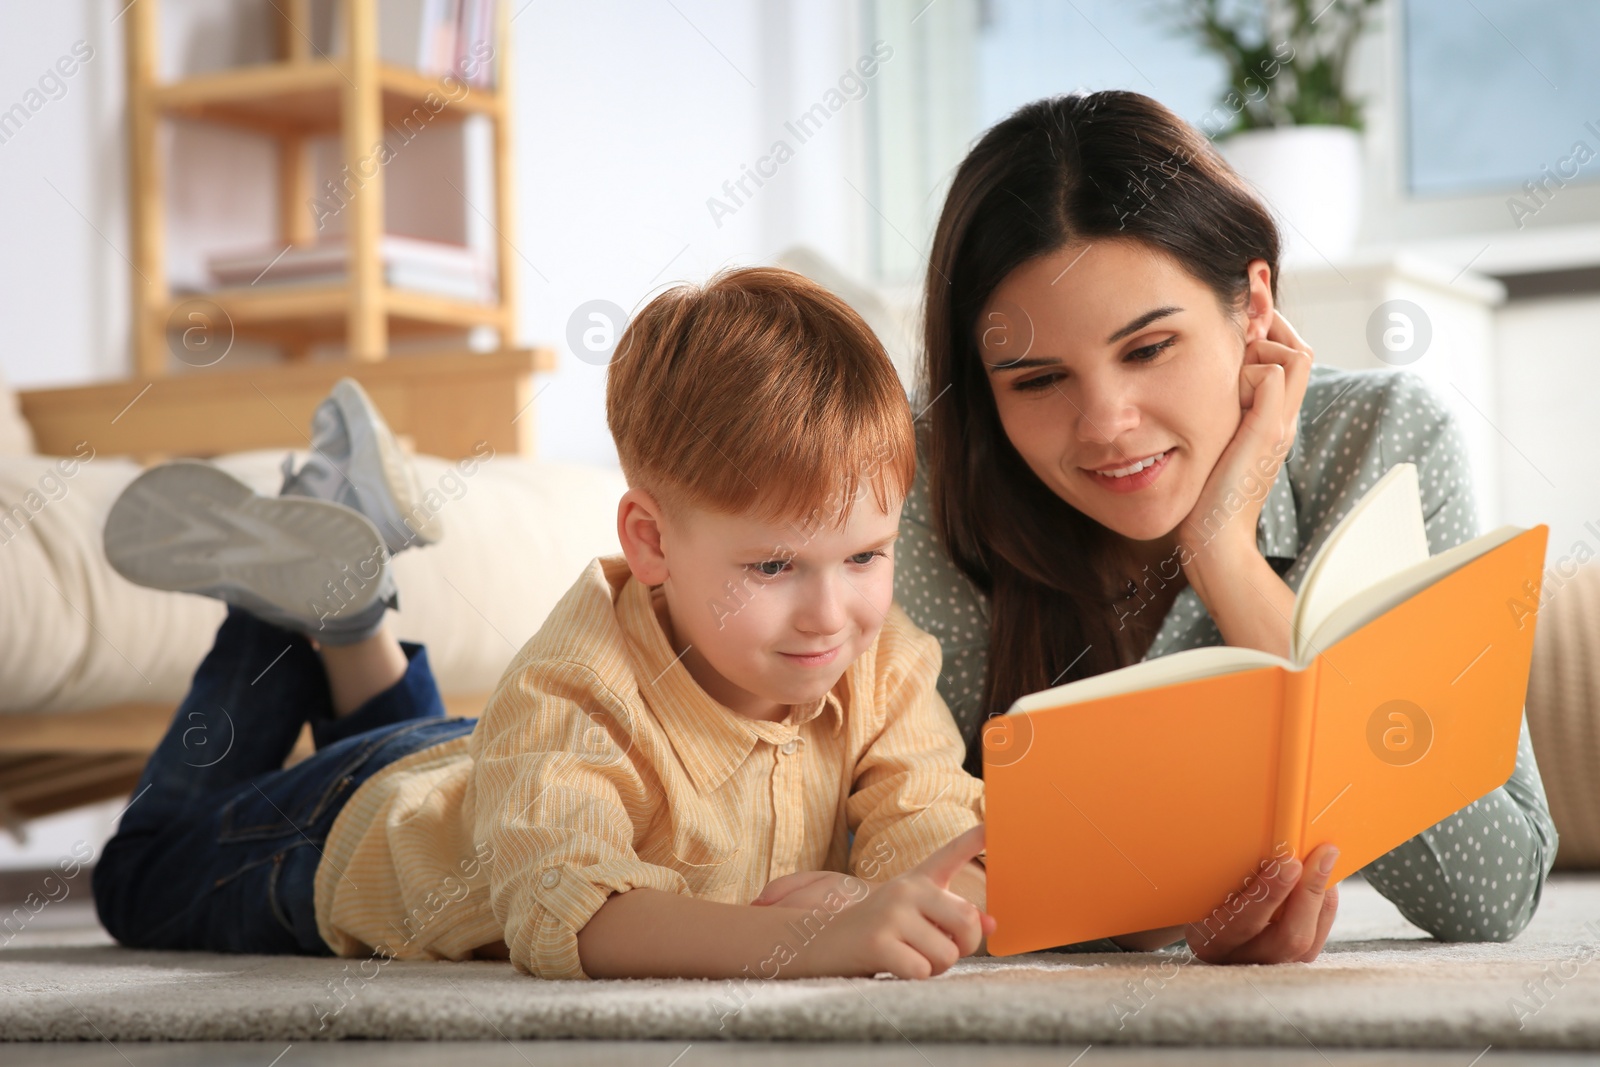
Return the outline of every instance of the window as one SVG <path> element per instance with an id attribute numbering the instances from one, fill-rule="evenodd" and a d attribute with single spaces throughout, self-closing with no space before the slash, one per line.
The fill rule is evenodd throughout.
<path id="1" fill-rule="evenodd" d="M 1403 13 L 1403 72 L 1405 96 L 1407 187 L 1413 195 L 1513 191 L 1552 172 L 1563 182 L 1595 180 L 1600 174 L 1600 65 L 1593 54 L 1600 39 L 1600 4 L 1567 0 L 1406 0 Z"/>

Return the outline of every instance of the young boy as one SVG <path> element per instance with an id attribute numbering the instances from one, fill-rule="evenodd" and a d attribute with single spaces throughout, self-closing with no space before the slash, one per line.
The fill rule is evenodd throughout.
<path id="1" fill-rule="evenodd" d="M 595 559 L 513 661 L 475 728 L 441 735 L 377 768 L 361 765 L 359 788 L 343 793 L 339 768 L 306 775 L 327 793 L 270 800 L 275 810 L 306 813 L 294 827 L 321 850 L 310 887 L 301 873 L 266 883 L 281 925 L 299 931 L 298 947 L 244 950 L 321 951 L 376 959 L 500 957 L 539 977 L 893 975 L 926 978 L 978 949 L 994 921 L 983 914 L 982 785 L 962 771 L 963 744 L 935 689 L 940 649 L 892 604 L 892 545 L 914 462 L 910 409 L 893 369 L 869 329 L 839 300 L 793 273 L 754 268 L 672 290 L 650 303 L 624 333 L 609 371 L 606 412 L 630 487 L 618 506 L 622 555 Z M 363 616 L 338 658 L 323 649 L 330 688 L 339 689 L 346 658 L 391 664 L 328 713 L 371 717 L 375 701 L 403 732 L 401 704 L 436 709 L 415 649 L 396 656 L 393 639 Z M 124 859 L 125 877 L 106 872 L 102 916 L 145 915 L 114 892 L 148 864 Z M 217 861 L 221 868 L 307 870 L 281 851 Z M 136 922 L 106 920 L 120 941 L 141 943 Z M 247 820 L 185 833 L 210 841 Z M 207 948 L 216 937 L 206 931 L 181 942 Z M 237 699 L 248 699 L 242 652 Z M 360 732 L 340 743 L 373 749 Z M 263 653 L 278 638 L 254 637 Z"/>
<path id="2" fill-rule="evenodd" d="M 725 273 L 701 288 L 679 287 L 653 300 L 629 326 L 609 367 L 606 413 L 630 487 L 618 506 L 619 555 L 595 560 L 510 665 L 471 737 L 417 756 L 357 796 L 330 838 L 317 889 L 325 937 L 343 955 L 367 950 L 424 898 L 438 872 L 493 856 L 430 924 L 469 924 L 475 935 L 443 939 L 465 949 L 502 939 L 515 965 L 542 977 L 680 976 L 935 975 L 980 946 L 982 784 L 962 771 L 963 744 L 935 689 L 940 650 L 892 604 L 892 547 L 914 460 L 910 408 L 892 367 L 868 327 L 837 298 L 793 273 L 756 269 Z M 388 886 L 389 898 L 374 908 L 373 884 Z"/>

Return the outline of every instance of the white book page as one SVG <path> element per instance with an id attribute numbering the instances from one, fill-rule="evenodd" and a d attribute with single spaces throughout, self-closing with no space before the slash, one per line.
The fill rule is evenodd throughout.
<path id="1" fill-rule="evenodd" d="M 1507 525 L 1411 566 L 1379 587 L 1369 588 L 1330 613 L 1309 639 L 1313 650 L 1325 649 L 1470 562 L 1524 532 L 1523 528 Z"/>
<path id="2" fill-rule="evenodd" d="M 1293 619 L 1291 660 L 1302 666 L 1316 655 L 1322 644 L 1313 638 L 1333 614 L 1365 592 L 1386 583 L 1404 571 L 1429 559 L 1429 548 L 1421 506 L 1417 472 L 1414 464 L 1405 463 L 1394 466 L 1368 491 L 1335 528 L 1312 561 L 1299 590 Z"/>
<path id="3" fill-rule="evenodd" d="M 1302 669 L 1316 654 L 1464 565 L 1525 531 L 1509 525 L 1430 558 L 1415 465 L 1397 464 L 1372 487 L 1335 528 L 1311 564 L 1296 601 L 1292 660 L 1249 648 L 1210 646 L 1182 651 L 1018 698 L 1008 715 L 1101 699 L 1266 666 Z"/>
<path id="4" fill-rule="evenodd" d="M 1266 666 L 1292 667 L 1289 661 L 1269 653 L 1253 649 L 1227 646 L 1207 646 L 1174 653 L 1018 698 L 1006 714 L 1013 714 L 1083 702 Z"/>

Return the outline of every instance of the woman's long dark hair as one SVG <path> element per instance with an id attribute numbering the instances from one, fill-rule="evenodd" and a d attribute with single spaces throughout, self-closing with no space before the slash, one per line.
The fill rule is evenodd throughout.
<path id="1" fill-rule="evenodd" d="M 1255 258 L 1268 262 L 1275 296 L 1280 239 L 1272 216 L 1199 133 L 1158 102 L 1130 91 L 1107 91 L 1043 99 L 1025 106 L 986 132 L 956 171 L 936 230 L 926 282 L 923 381 L 933 523 L 956 564 L 990 599 L 989 651 L 979 721 L 1003 712 L 1021 695 L 1134 663 L 1144 655 L 1161 620 L 1141 611 L 1132 626 L 1121 626 L 1114 609 L 1127 563 L 1114 534 L 1061 499 L 1035 475 L 1011 444 L 1001 424 L 978 345 L 979 317 L 1002 280 L 1023 263 L 1077 241 L 1131 237 L 1168 254 L 1215 293 L 1224 308 L 1240 308 L 1248 291 L 1247 264 Z M 969 740 L 969 768 L 978 769 L 981 730 Z"/>

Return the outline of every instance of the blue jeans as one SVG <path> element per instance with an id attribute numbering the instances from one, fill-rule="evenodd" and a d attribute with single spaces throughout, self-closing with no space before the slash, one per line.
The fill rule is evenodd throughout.
<path id="1" fill-rule="evenodd" d="M 305 637 L 270 625 L 241 610 L 231 609 L 167 732 L 149 760 L 131 802 L 92 872 L 93 892 L 100 921 L 119 942 L 130 947 L 261 953 L 333 954 L 317 931 L 313 884 L 328 832 L 342 807 L 359 786 L 383 767 L 424 748 L 471 733 L 476 720 L 447 718 L 422 646 L 402 643 L 409 664 L 402 679 L 346 716 L 335 718 L 323 661 Z M 306 722 L 310 722 L 316 753 L 287 769 L 283 765 Z"/>

